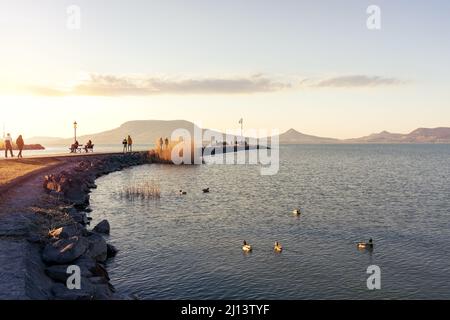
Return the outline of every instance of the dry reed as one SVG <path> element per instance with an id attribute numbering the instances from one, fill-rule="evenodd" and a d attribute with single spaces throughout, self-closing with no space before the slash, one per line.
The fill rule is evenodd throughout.
<path id="1" fill-rule="evenodd" d="M 146 182 L 128 186 L 123 188 L 120 193 L 120 197 L 131 201 L 138 200 L 155 200 L 160 199 L 161 193 L 159 185 L 152 181 L 150 182 Z"/>

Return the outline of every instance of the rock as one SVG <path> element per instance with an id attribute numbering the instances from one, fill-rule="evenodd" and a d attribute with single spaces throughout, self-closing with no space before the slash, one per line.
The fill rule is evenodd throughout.
<path id="1" fill-rule="evenodd" d="M 54 191 L 58 193 L 62 193 L 67 200 L 73 203 L 76 208 L 81 208 L 89 206 L 89 197 L 87 193 L 89 192 L 88 184 L 93 179 L 88 173 L 80 172 L 70 173 L 66 171 L 62 171 L 62 172 L 56 175 L 49 175 L 45 176 L 43 187 L 48 191 Z"/>
<path id="2" fill-rule="evenodd" d="M 79 224 L 78 223 L 74 223 L 74 224 L 67 225 L 62 227 L 51 230 L 48 234 L 49 237 L 63 239 L 61 238 L 67 239 L 75 236 L 79 236 L 83 235 L 84 228 Z"/>
<path id="3" fill-rule="evenodd" d="M 85 253 L 88 247 L 88 243 L 86 239 L 82 237 L 78 236 L 74 236 L 67 239 L 62 239 L 55 242 L 46 246 L 43 251 L 42 257 L 44 262 L 48 263 L 59 264 L 65 264 L 69 263 L 73 261 Z"/>
<path id="4" fill-rule="evenodd" d="M 70 275 L 67 272 L 69 265 L 55 265 L 48 267 L 45 269 L 45 273 L 52 279 L 59 282 L 66 283 L 67 279 Z M 93 275 L 86 267 L 80 266 L 79 265 L 81 272 L 81 276 L 86 277 L 92 277 Z"/>
<path id="5" fill-rule="evenodd" d="M 78 212 L 70 214 L 69 214 L 70 216 L 74 221 L 83 225 L 85 225 L 89 223 L 89 221 L 86 214 L 82 212 Z"/>
<path id="6" fill-rule="evenodd" d="M 94 231 L 98 233 L 108 234 L 109 236 L 110 232 L 110 226 L 108 221 L 107 220 L 103 220 L 95 226 L 93 230 Z"/>
<path id="7" fill-rule="evenodd" d="M 66 285 L 61 283 L 57 283 L 51 287 L 51 291 L 55 299 L 62 300 L 93 300 L 95 295 L 96 288 L 89 280 L 82 276 L 81 281 L 81 288 L 72 290 L 68 289 Z"/>
<path id="8" fill-rule="evenodd" d="M 62 233 L 63 229 L 63 227 L 59 227 L 61 228 L 56 228 L 49 231 L 48 233 L 48 237 L 55 238 L 59 238 L 61 233 Z"/>
<path id="9" fill-rule="evenodd" d="M 102 262 L 106 261 L 107 257 L 107 244 L 103 237 L 99 234 L 93 234 L 85 239 L 89 242 L 89 246 L 86 255 L 92 258 L 97 261 Z"/>
<path id="10" fill-rule="evenodd" d="M 107 258 L 111 258 L 116 256 L 118 252 L 118 249 L 114 246 L 111 244 L 107 244 Z"/>
<path id="11" fill-rule="evenodd" d="M 67 207 L 63 209 L 63 213 L 64 212 L 71 216 L 71 215 L 79 213 L 79 212 L 75 207 L 71 206 L 72 207 Z"/>
<path id="12" fill-rule="evenodd" d="M 41 236 L 34 234 L 29 236 L 28 235 L 27 240 L 28 242 L 38 244 L 42 244 L 47 242 L 45 238 Z"/>
<path id="13" fill-rule="evenodd" d="M 98 276 L 93 276 L 89 278 L 89 281 L 93 284 L 109 284 L 109 282 L 106 278 Z"/>
<path id="14" fill-rule="evenodd" d="M 76 208 L 82 210 L 88 206 L 89 206 L 90 202 L 90 196 L 81 191 L 75 190 L 71 190 L 67 192 L 66 197 L 66 198 L 72 202 L 75 207 Z"/>
<path id="15" fill-rule="evenodd" d="M 99 300 L 109 300 L 113 299 L 113 295 L 115 291 L 111 284 L 109 283 L 101 283 L 93 285 L 95 286 L 95 288 L 94 299 Z"/>
<path id="16" fill-rule="evenodd" d="M 104 277 L 105 278 L 109 281 L 110 279 L 108 274 L 104 266 L 101 264 L 97 262 L 92 258 L 86 255 L 84 255 L 79 258 L 72 263 L 81 267 L 79 268 L 85 268 L 91 272 L 94 276 Z"/>

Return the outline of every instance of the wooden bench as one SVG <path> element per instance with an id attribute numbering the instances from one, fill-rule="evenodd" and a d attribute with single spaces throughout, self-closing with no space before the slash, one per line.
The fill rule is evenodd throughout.
<path id="1" fill-rule="evenodd" d="M 87 152 L 85 153 L 92 152 L 93 154 L 94 150 L 94 144 L 90 145 L 92 146 L 87 146 L 87 144 L 84 148 L 84 150 Z"/>

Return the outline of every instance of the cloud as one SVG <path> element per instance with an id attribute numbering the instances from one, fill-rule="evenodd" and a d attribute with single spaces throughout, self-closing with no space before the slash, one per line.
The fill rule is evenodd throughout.
<path id="1" fill-rule="evenodd" d="M 31 86 L 26 86 L 23 91 L 26 91 L 34 95 L 41 96 L 58 97 L 63 96 L 67 94 L 63 91 L 57 89 L 49 88 L 51 87 Z"/>
<path id="2" fill-rule="evenodd" d="M 377 76 L 357 75 L 351 75 L 347 76 L 342 76 L 336 77 L 320 80 L 311 86 L 318 87 L 332 87 L 341 88 L 364 87 L 390 86 L 404 84 L 404 81 L 394 78 L 389 78 Z"/>
<path id="3" fill-rule="evenodd" d="M 73 88 L 71 94 L 77 95 L 100 96 L 141 96 L 163 94 L 246 94 L 278 91 L 290 87 L 290 83 L 284 83 L 276 81 L 262 75 L 255 75 L 247 77 L 225 78 L 210 78 L 170 79 L 154 77 L 129 77 L 109 75 L 102 75 L 92 74 L 88 80 L 81 83 Z"/>
<path id="4" fill-rule="evenodd" d="M 133 76 L 90 74 L 87 78 L 70 87 L 64 89 L 40 86 L 28 86 L 21 88 L 26 92 L 34 95 L 55 97 L 66 96 L 147 96 L 167 94 L 183 95 L 194 94 L 248 94 L 274 92 L 287 89 L 314 88 L 325 88 L 329 87 L 340 88 L 354 88 L 388 86 L 404 84 L 403 80 L 378 76 L 356 75 L 340 76 L 329 78 L 311 78 L 285 77 L 283 81 L 261 74 L 257 74 L 248 76 L 234 77 L 173 78 L 142 76 Z"/>

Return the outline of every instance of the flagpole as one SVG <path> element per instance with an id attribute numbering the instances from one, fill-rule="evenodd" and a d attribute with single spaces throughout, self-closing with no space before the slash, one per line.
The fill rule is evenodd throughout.
<path id="1" fill-rule="evenodd" d="M 241 127 L 241 139 L 243 136 L 243 119 L 242 117 L 240 121 Z"/>

